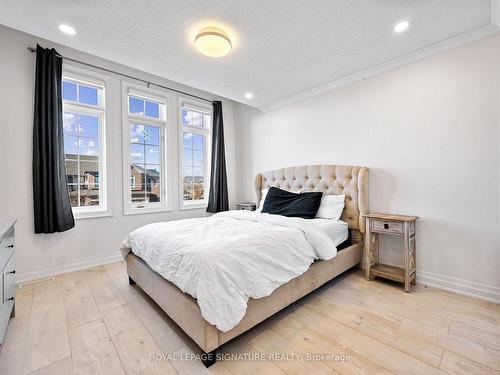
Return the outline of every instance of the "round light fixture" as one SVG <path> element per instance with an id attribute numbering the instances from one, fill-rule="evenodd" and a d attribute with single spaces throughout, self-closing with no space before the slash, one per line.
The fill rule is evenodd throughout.
<path id="1" fill-rule="evenodd" d="M 70 35 L 74 35 L 76 34 L 76 30 L 72 27 L 68 25 L 64 24 L 60 24 L 58 27 L 60 31 L 64 33 L 65 34 Z"/>
<path id="2" fill-rule="evenodd" d="M 251 99 L 253 98 L 253 94 L 251 92 L 247 92 L 246 94 L 245 92 L 245 98 L 247 99 Z"/>
<path id="3" fill-rule="evenodd" d="M 195 44 L 198 50 L 203 54 L 207 56 L 214 57 L 221 57 L 226 55 L 231 51 L 232 45 L 227 33 L 223 30 L 219 28 L 215 27 L 207 27 L 200 30 L 196 35 L 195 40 Z"/>
<path id="4" fill-rule="evenodd" d="M 403 32 L 407 30 L 410 24 L 409 25 L 409 21 L 405 20 L 406 21 L 402 21 L 396 24 L 393 29 L 395 31 L 393 32 L 399 33 Z"/>

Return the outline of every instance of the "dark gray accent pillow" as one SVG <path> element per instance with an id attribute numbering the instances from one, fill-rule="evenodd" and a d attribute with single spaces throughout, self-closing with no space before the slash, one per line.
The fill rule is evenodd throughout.
<path id="1" fill-rule="evenodd" d="M 298 194 L 289 192 L 275 187 L 270 187 L 263 205 L 262 213 L 267 213 L 280 215 L 290 217 L 298 217 L 306 219 L 314 219 L 321 203 L 323 192 L 309 192 Z"/>

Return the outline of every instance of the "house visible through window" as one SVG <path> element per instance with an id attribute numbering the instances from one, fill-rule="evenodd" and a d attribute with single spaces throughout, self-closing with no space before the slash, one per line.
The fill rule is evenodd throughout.
<path id="1" fill-rule="evenodd" d="M 104 178 L 104 147 L 103 143 L 104 125 L 104 86 L 77 79 L 72 76 L 63 78 L 62 86 L 63 108 L 63 129 L 66 170 L 71 206 L 76 210 L 106 209 Z"/>
<path id="2" fill-rule="evenodd" d="M 187 206 L 195 204 L 202 204 L 206 203 L 207 193 L 207 163 L 208 155 L 207 148 L 211 117 L 211 113 L 209 108 L 204 109 L 182 103 L 181 108 L 182 155 L 181 159 L 182 171 L 182 192 L 183 204 Z"/>
<path id="3" fill-rule="evenodd" d="M 150 97 L 147 92 L 138 92 L 130 89 L 127 93 L 127 125 L 129 154 L 128 163 L 128 179 L 130 186 L 126 193 L 126 210 L 166 207 L 164 172 L 165 168 L 165 137 L 166 115 L 166 99 L 155 97 Z"/>
<path id="4" fill-rule="evenodd" d="M 130 171 L 133 184 L 131 187 L 131 203 L 142 205 L 146 203 L 161 202 L 161 183 L 160 179 L 161 175 L 160 166 L 160 127 L 135 123 L 130 123 L 130 161 L 131 159 Z"/>

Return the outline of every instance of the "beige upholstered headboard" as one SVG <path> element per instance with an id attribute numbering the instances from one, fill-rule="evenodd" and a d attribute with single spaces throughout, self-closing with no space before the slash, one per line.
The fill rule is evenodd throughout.
<path id="1" fill-rule="evenodd" d="M 268 189 L 273 186 L 284 190 L 297 192 L 320 191 L 326 194 L 345 195 L 345 207 L 341 219 L 347 222 L 350 229 L 354 229 L 364 233 L 365 229 L 363 214 L 368 214 L 368 171 L 367 167 L 334 165 L 311 165 L 286 168 L 269 171 L 257 175 L 255 181 L 255 186 L 258 202 L 260 201 L 263 189 Z"/>

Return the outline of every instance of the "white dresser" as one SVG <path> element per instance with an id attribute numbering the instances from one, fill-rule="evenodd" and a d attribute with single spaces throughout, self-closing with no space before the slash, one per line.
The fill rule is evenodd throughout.
<path id="1" fill-rule="evenodd" d="M 15 221 L 6 222 L 4 221 L 0 221 L 0 303 L 0 349 L 3 344 L 9 321 L 11 317 L 14 317 L 15 311 L 15 227 Z"/>

